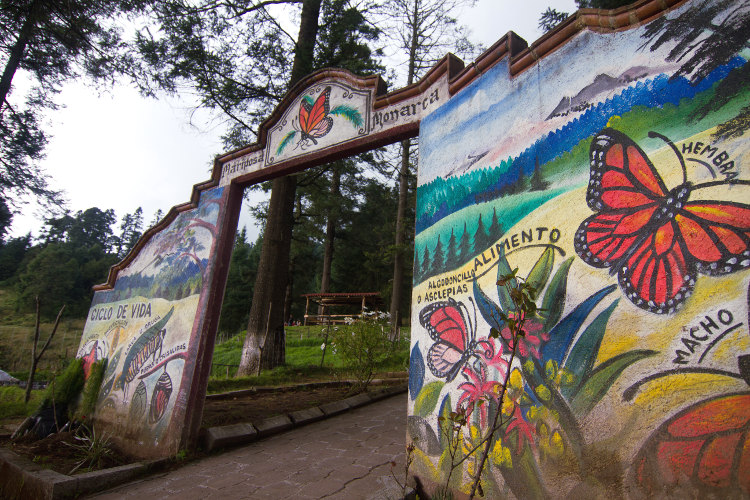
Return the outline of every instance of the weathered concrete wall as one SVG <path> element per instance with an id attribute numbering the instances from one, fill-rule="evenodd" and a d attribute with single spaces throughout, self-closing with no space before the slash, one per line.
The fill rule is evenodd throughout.
<path id="1" fill-rule="evenodd" d="M 750 6 L 741 1 L 685 2 L 645 24 L 614 32 L 582 30 L 514 77 L 513 61 L 505 57 L 421 122 L 415 276 L 413 299 L 409 415 L 409 434 L 415 445 L 413 471 L 427 485 L 468 493 L 481 450 L 474 451 L 500 411 L 482 487 L 489 498 L 724 497 L 750 494 L 748 286 L 750 282 L 750 153 L 748 44 Z M 497 277 L 517 268 L 519 276 L 535 286 L 539 317 L 529 318 L 515 347 L 500 312 L 513 319 L 519 315 L 505 287 L 496 285 Z M 462 407 L 470 412 L 453 448 L 442 423 Z M 508 391 L 501 409 L 497 399 L 507 374 Z M 635 9 L 622 15 L 636 24 Z M 514 346 L 517 358 L 507 364 Z"/>
<path id="2" fill-rule="evenodd" d="M 189 417 L 187 405 L 188 395 L 192 387 L 201 345 L 200 335 L 214 270 L 217 238 L 225 210 L 227 189 L 220 187 L 202 192 L 197 207 L 179 213 L 173 221 L 147 242 L 132 262 L 118 274 L 114 289 L 96 291 L 87 320 L 78 353 L 87 365 L 99 359 L 108 358 L 108 363 L 95 416 L 100 431 L 110 434 L 120 446 L 137 456 L 165 456 L 178 452 Z"/>

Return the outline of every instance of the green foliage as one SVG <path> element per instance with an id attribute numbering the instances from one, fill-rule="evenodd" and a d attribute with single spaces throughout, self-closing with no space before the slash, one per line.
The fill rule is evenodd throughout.
<path id="1" fill-rule="evenodd" d="M 230 262 L 224 298 L 221 311 L 219 331 L 226 334 L 235 335 L 247 325 L 249 309 L 252 298 L 257 269 L 260 258 L 261 235 L 255 244 L 246 242 L 246 232 L 244 226 L 236 239 Z"/>
<path id="2" fill-rule="evenodd" d="M 34 297 L 40 296 L 42 317 L 54 318 L 62 305 L 66 304 L 71 315 L 84 316 L 88 310 L 92 295 L 91 287 L 106 279 L 108 268 L 117 261 L 115 256 L 104 253 L 100 246 L 82 247 L 64 242 L 50 244 L 40 249 L 30 260 L 23 270 L 19 272 L 16 287 L 18 294 L 18 308 L 23 311 L 31 311 L 34 306 Z"/>
<path id="3" fill-rule="evenodd" d="M 4 386 L 0 388 L 0 420 L 8 418 L 16 418 L 28 416 L 40 405 L 44 391 L 38 390 L 33 390 L 28 404 L 24 402 L 25 394 L 25 389 L 17 386 Z M 29 375 L 26 372 L 25 376 Z"/>
<path id="4" fill-rule="evenodd" d="M 75 416 L 79 419 L 89 419 L 94 413 L 105 371 L 107 364 L 107 359 L 103 359 L 93 363 L 90 369 L 89 376 L 84 385 L 82 397 Z"/>
<path id="5" fill-rule="evenodd" d="M 104 462 L 111 459 L 114 454 L 111 444 L 111 437 L 105 433 L 97 433 L 95 429 L 82 425 L 74 437 L 76 443 L 63 443 L 75 449 L 78 461 L 68 474 L 71 475 L 83 466 L 89 470 L 101 468 Z"/>
<path id="6" fill-rule="evenodd" d="M 331 345 L 334 352 L 340 356 L 346 370 L 356 377 L 358 390 L 365 390 L 372 379 L 377 366 L 385 361 L 395 349 L 395 343 L 388 339 L 389 326 L 386 315 L 380 315 L 373 313 L 354 320 L 344 328 L 334 328 Z"/>
<path id="7" fill-rule="evenodd" d="M 45 392 L 41 403 L 39 409 L 52 407 L 54 399 L 54 405 L 69 405 L 73 403 L 81 393 L 85 380 L 85 376 L 83 368 L 82 360 L 78 358 L 74 358 L 61 374 L 56 377 L 48 386 Z"/>
<path id="8" fill-rule="evenodd" d="M 415 400 L 413 413 L 418 416 L 425 417 L 433 413 L 437 405 L 441 391 L 445 384 L 443 381 L 434 381 L 423 386 Z"/>
<path id="9" fill-rule="evenodd" d="M 344 363 L 340 355 L 327 350 L 324 367 L 319 367 L 322 354 L 321 346 L 324 341 L 322 327 L 286 327 L 286 364 L 270 370 L 264 370 L 260 376 L 233 378 L 240 360 L 242 347 L 244 342 L 244 333 L 233 337 L 215 346 L 212 371 L 208 389 L 211 393 L 265 385 L 280 385 L 310 381 L 339 379 Z M 403 371 L 409 362 L 409 343 L 408 335 L 396 343 L 392 354 L 375 367 L 380 371 Z M 229 378 L 227 378 L 227 368 L 229 364 Z"/>

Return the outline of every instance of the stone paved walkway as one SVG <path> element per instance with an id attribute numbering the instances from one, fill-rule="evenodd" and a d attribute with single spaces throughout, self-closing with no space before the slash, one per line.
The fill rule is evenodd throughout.
<path id="1" fill-rule="evenodd" d="M 200 499 L 373 499 L 396 498 L 395 483 L 391 477 L 391 461 L 398 463 L 394 469 L 402 481 L 406 427 L 406 394 L 400 394 L 331 418 L 191 463 L 181 468 L 122 485 L 90 497 L 98 500 L 126 498 L 153 499 L 159 498 Z"/>

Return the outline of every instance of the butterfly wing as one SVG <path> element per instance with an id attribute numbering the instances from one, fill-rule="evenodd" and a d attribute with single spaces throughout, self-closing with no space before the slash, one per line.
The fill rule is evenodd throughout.
<path id="1" fill-rule="evenodd" d="M 645 206 L 660 200 L 668 194 L 668 189 L 645 153 L 635 142 L 622 132 L 606 127 L 593 139 L 590 148 L 590 179 L 587 192 L 587 203 L 592 210 L 609 210 L 628 209 Z"/>
<path id="2" fill-rule="evenodd" d="M 684 478 L 689 478 L 693 487 L 713 497 L 731 497 L 750 490 L 750 392 L 723 395 L 694 404 L 664 422 L 649 438 L 636 456 L 632 469 L 636 483 L 653 494 L 677 487 Z"/>
<path id="3" fill-rule="evenodd" d="M 696 200 L 686 203 L 675 218 L 687 251 L 696 264 L 697 269 L 702 273 L 714 276 L 728 274 L 750 267 L 750 205 L 731 202 L 721 202 Z"/>
<path id="4" fill-rule="evenodd" d="M 326 87 L 323 92 L 312 105 L 303 98 L 300 105 L 299 120 L 301 132 L 306 136 L 316 138 L 322 137 L 328 133 L 332 126 L 332 120 L 328 115 L 330 108 L 329 100 L 331 91 L 331 87 Z"/>
<path id="5" fill-rule="evenodd" d="M 450 298 L 446 301 L 437 302 L 427 305 L 420 313 L 420 322 L 435 342 L 427 352 L 427 364 L 433 374 L 438 377 L 445 378 L 449 381 L 453 380 L 470 354 L 471 345 L 473 341 L 473 333 L 469 329 L 464 312 L 466 306 Z"/>
<path id="6" fill-rule="evenodd" d="M 675 221 L 669 220 L 654 231 L 647 232 L 645 237 L 636 243 L 634 249 L 625 262 L 620 265 L 618 272 L 618 281 L 626 296 L 637 306 L 657 314 L 670 313 L 677 309 L 687 297 L 692 294 L 696 276 L 695 266 L 687 252 L 679 233 L 679 224 Z"/>

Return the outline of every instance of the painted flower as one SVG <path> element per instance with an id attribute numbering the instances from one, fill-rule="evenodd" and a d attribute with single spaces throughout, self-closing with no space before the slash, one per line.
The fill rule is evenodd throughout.
<path id="1" fill-rule="evenodd" d="M 519 341 L 517 349 L 518 354 L 523 358 L 527 358 L 531 353 L 536 359 L 540 358 L 540 354 L 539 350 L 543 342 L 549 341 L 549 333 L 543 331 L 543 324 L 536 318 L 527 318 L 523 323 L 522 329 L 523 335 L 519 337 Z M 505 325 L 499 333 L 508 346 L 509 349 L 513 349 L 513 335 L 509 327 Z M 510 319 L 516 319 L 516 313 L 509 313 Z"/>
<path id="2" fill-rule="evenodd" d="M 480 425 L 483 427 L 487 427 L 488 407 L 487 403 L 491 400 L 498 401 L 498 395 L 502 386 L 499 382 L 492 380 L 488 381 L 486 375 L 486 370 L 482 364 L 479 374 L 468 366 L 463 368 L 464 377 L 467 378 L 467 382 L 462 383 L 458 388 L 462 393 L 458 401 L 457 406 L 462 407 L 465 403 L 466 413 L 467 417 L 471 415 L 475 407 L 479 407 Z"/>
<path id="3" fill-rule="evenodd" d="M 514 429 L 518 431 L 518 440 L 517 455 L 520 455 L 523 449 L 524 439 L 528 440 L 531 447 L 535 447 L 534 436 L 534 427 L 529 422 L 525 420 L 519 405 L 515 405 L 511 422 L 508 425 L 506 429 L 506 436 L 508 436 Z"/>
<path id="4" fill-rule="evenodd" d="M 477 349 L 476 353 L 488 366 L 492 366 L 498 369 L 500 373 L 500 378 L 504 378 L 506 372 L 508 367 L 508 361 L 503 358 L 503 345 L 496 346 L 494 339 L 490 338 L 485 338 L 477 341 Z"/>

